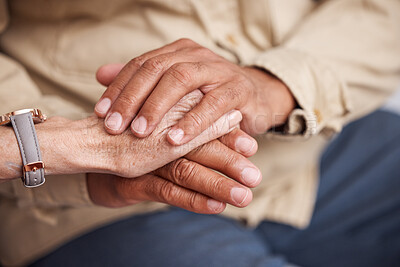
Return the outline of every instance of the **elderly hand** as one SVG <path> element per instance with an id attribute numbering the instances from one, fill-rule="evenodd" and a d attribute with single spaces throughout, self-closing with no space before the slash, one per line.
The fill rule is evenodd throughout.
<path id="1" fill-rule="evenodd" d="M 239 207 L 246 207 L 252 201 L 252 191 L 241 184 L 253 187 L 260 183 L 261 177 L 256 175 L 250 176 L 253 180 L 244 180 L 241 172 L 250 172 L 255 171 L 243 169 L 248 163 L 243 156 L 235 152 L 235 144 L 228 141 L 249 137 L 239 129 L 235 129 L 225 137 L 210 142 L 199 147 L 188 154 L 183 158 L 178 159 L 151 173 L 133 179 L 123 178 L 117 176 L 104 174 L 88 174 L 87 180 L 89 195 L 94 203 L 109 207 L 120 207 L 134 204 L 144 201 L 155 201 L 165 203 L 199 213 L 211 214 L 223 212 L 227 203 Z M 248 157 L 256 152 L 256 146 L 252 149 L 243 154 Z M 209 168 L 216 170 L 234 179 L 227 178 Z"/>
<path id="2" fill-rule="evenodd" d="M 163 120 L 151 135 L 145 139 L 136 138 L 129 132 L 116 136 L 110 136 L 103 130 L 103 122 L 93 117 L 78 121 L 72 121 L 58 117 L 51 118 L 45 123 L 37 126 L 37 131 L 47 175 L 91 172 L 96 173 L 101 172 L 110 174 L 90 174 L 87 179 L 89 194 L 95 203 L 107 206 L 123 206 L 146 200 L 160 201 L 197 212 L 208 213 L 217 213 L 222 211 L 227 203 L 240 207 L 246 206 L 253 198 L 249 187 L 257 186 L 261 180 L 261 173 L 245 156 L 252 156 L 258 148 L 255 140 L 236 127 L 242 117 L 239 110 L 225 116 L 192 141 L 179 147 L 173 146 L 166 141 L 166 133 L 171 125 L 181 118 L 194 105 L 200 101 L 202 94 L 198 91 L 194 91 L 185 97 L 169 111 Z M 10 141 L 4 148 L 7 163 L 11 167 L 2 172 L 0 180 L 20 177 L 21 161 L 17 145 Z M 6 141 L 15 138 L 11 129 L 1 127 L 2 135 Z M 220 137 L 233 129 L 228 135 Z M 248 144 L 243 150 L 243 143 Z M 131 177 L 124 178 L 118 176 Z"/>
<path id="3" fill-rule="evenodd" d="M 118 207 L 135 204 L 142 201 L 158 201 L 200 213 L 219 213 L 223 211 L 227 203 L 239 207 L 247 206 L 251 201 L 253 193 L 245 186 L 252 187 L 257 186 L 261 180 L 261 172 L 245 158 L 254 154 L 257 149 L 257 143 L 249 135 L 237 128 L 218 140 L 211 141 L 186 154 L 184 158 L 178 159 L 153 172 L 141 176 L 134 179 L 128 179 L 113 175 L 97 174 L 89 174 L 87 180 L 89 193 L 93 202 L 99 205 L 111 207 Z M 98 79 L 107 86 L 111 81 L 109 76 L 98 75 Z M 112 70 L 109 74 L 116 73 L 118 67 L 109 66 Z M 227 178 L 212 170 L 216 170 L 232 179 Z M 180 102 L 187 103 L 186 95 Z M 167 115 L 163 120 L 169 117 L 168 114 L 174 111 L 175 106 Z M 199 102 L 194 100 L 193 105 Z M 202 97 L 198 95 L 198 100 Z M 148 138 L 143 139 L 148 142 Z"/>
<path id="4" fill-rule="evenodd" d="M 196 148 L 225 134 L 237 127 L 241 119 L 240 111 L 234 111 L 222 117 L 213 125 L 192 141 L 179 147 L 171 145 L 166 139 L 166 135 L 171 126 L 175 123 L 201 99 L 202 93 L 197 90 L 187 95 L 176 105 L 172 108 L 151 135 L 144 139 L 137 138 L 129 131 L 117 136 L 110 135 L 105 132 L 103 126 L 103 121 L 98 119 L 93 116 L 79 121 L 72 121 L 58 117 L 51 118 L 45 123 L 36 126 L 39 142 L 46 167 L 46 175 L 81 173 L 91 172 L 96 173 L 107 173 L 130 178 L 143 175 L 159 168 L 185 155 Z M 0 130 L 5 143 L 1 146 L 2 155 L 0 161 L 6 166 L 0 175 L 0 179 L 10 179 L 20 177 L 22 164 L 18 149 L 12 129 L 3 126 Z M 240 163 L 235 166 L 236 170 L 235 176 L 228 173 L 231 177 L 242 181 L 250 186 L 254 185 L 254 179 L 259 180 L 259 170 L 243 156 Z M 256 149 L 256 141 L 247 135 L 239 137 L 234 143 L 230 140 L 232 148 L 240 150 L 243 143 L 250 143 L 247 147 L 250 151 Z"/>
<path id="5" fill-rule="evenodd" d="M 180 146 L 174 146 L 167 142 L 167 133 L 173 124 L 174 124 L 180 119 L 201 100 L 202 94 L 199 90 L 195 90 L 183 98 L 169 111 L 156 128 L 147 138 L 143 139 L 135 137 L 129 130 L 118 136 L 112 136 L 106 133 L 103 128 L 96 123 L 93 127 L 89 127 L 89 137 L 95 140 L 99 139 L 105 142 L 100 149 L 101 153 L 113 160 L 108 168 L 112 168 L 110 173 L 125 177 L 135 177 L 143 175 L 161 167 L 168 163 L 185 155 L 197 147 L 201 145 L 225 135 L 240 123 L 242 117 L 239 111 L 233 111 L 228 113 L 223 116 L 211 126 L 190 142 Z M 255 168 L 249 161 L 247 165 L 251 165 Z"/>
<path id="6" fill-rule="evenodd" d="M 168 133 L 169 143 L 177 145 L 187 143 L 211 125 L 224 114 L 234 109 L 241 110 L 244 119 L 241 124 L 241 128 L 251 135 L 262 133 L 271 127 L 284 123 L 288 115 L 295 105 L 294 99 L 286 86 L 279 80 L 266 72 L 253 68 L 243 68 L 228 61 L 190 40 L 183 39 L 142 55 L 132 60 L 124 66 L 119 64 L 109 65 L 99 69 L 97 77 L 99 81 L 106 85 L 110 84 L 95 107 L 95 113 L 100 117 L 105 118 L 105 126 L 107 131 L 112 134 L 120 134 L 131 124 L 132 131 L 138 137 L 145 137 L 152 133 L 167 112 L 185 95 L 193 90 L 200 89 L 205 95 L 201 102 L 183 117 Z"/>

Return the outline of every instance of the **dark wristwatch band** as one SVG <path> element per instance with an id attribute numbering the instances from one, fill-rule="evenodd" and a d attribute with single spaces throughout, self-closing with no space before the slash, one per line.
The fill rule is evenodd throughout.
<path id="1" fill-rule="evenodd" d="M 42 161 L 39 145 L 33 121 L 31 112 L 27 112 L 27 113 L 10 116 L 10 119 L 17 139 L 21 154 L 23 165 L 23 175 L 22 180 L 26 188 L 27 187 L 36 187 L 41 185 L 45 182 L 44 171 L 44 165 Z"/>

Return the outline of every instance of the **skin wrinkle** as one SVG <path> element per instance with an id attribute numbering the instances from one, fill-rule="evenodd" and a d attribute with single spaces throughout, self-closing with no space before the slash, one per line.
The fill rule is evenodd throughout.
<path id="1" fill-rule="evenodd" d="M 237 125 L 241 119 L 241 113 L 236 111 L 230 115 L 230 120 L 226 116 L 217 124 L 212 126 L 202 135 L 188 144 L 178 147 L 172 145 L 166 141 L 165 135 L 170 126 L 202 98 L 203 94 L 197 90 L 185 98 L 183 103 L 171 110 L 159 127 L 152 135 L 144 139 L 137 138 L 128 130 L 121 135 L 116 136 L 110 135 L 104 131 L 103 121 L 92 116 L 83 120 L 73 121 L 57 117 L 50 118 L 46 123 L 37 125 L 38 137 L 47 167 L 48 175 L 89 172 L 87 180 L 89 195 L 94 203 L 114 207 L 127 205 L 145 200 L 153 200 L 161 199 L 167 203 L 185 208 L 191 209 L 196 212 L 209 213 L 220 213 L 226 204 L 221 205 L 221 210 L 208 210 L 207 201 L 211 197 L 229 202 L 231 200 L 221 197 L 221 193 L 205 187 L 204 181 L 193 180 L 192 184 L 188 184 L 189 189 L 173 184 L 164 177 L 155 176 L 150 174 L 140 176 L 141 174 L 134 171 L 139 170 L 146 173 L 161 167 L 169 162 L 183 156 L 198 146 L 204 144 L 228 132 L 231 123 Z M 137 190 L 141 190 L 153 182 L 152 192 L 144 193 L 137 199 Z M 159 198 L 163 185 L 173 190 L 171 194 L 166 194 L 165 198 Z M 1 132 L 8 133 L 3 137 L 14 138 L 12 130 L 8 128 L 0 128 Z M 13 148 L 14 160 L 20 159 L 17 148 Z M 129 177 L 138 177 L 135 179 L 124 179 L 115 175 L 125 175 Z M 200 193 L 205 191 L 215 195 L 208 197 Z M 198 159 L 194 155 L 189 164 L 193 164 Z M 217 178 L 214 176 L 205 177 L 206 181 Z M 177 195 L 181 199 L 166 199 Z M 226 170 L 231 173 L 237 171 L 236 169 Z M 121 186 L 120 182 L 130 186 Z M 214 149 L 207 149 L 212 154 Z M 143 168 L 151 168 L 147 172 Z M 205 157 L 212 157 L 213 155 L 205 155 Z M 141 182 L 138 184 L 132 184 L 132 182 Z M 90 172 L 96 173 L 94 177 Z M 98 173 L 111 173 L 102 175 Z M 199 176 L 191 173 L 185 174 Z M 199 203 L 193 203 L 194 199 Z M 235 182 L 229 179 L 230 183 Z M 68 123 L 69 127 L 65 127 Z M 212 142 L 220 142 L 216 140 Z"/>
<path id="2" fill-rule="evenodd" d="M 216 174 L 204 176 L 203 171 L 211 157 L 213 162 L 221 162 L 213 155 L 216 149 L 212 146 L 207 146 L 207 142 L 215 139 L 237 127 L 242 117 L 240 112 L 227 113 L 214 125 L 210 120 L 210 126 L 196 138 L 182 146 L 174 146 L 166 141 L 166 134 L 175 123 L 202 101 L 203 94 L 200 90 L 195 90 L 180 100 L 178 104 L 171 108 L 161 122 L 147 138 L 137 138 L 128 130 L 120 135 L 109 135 L 104 130 L 103 121 L 92 117 L 78 122 L 64 120 L 64 125 L 68 122 L 71 126 L 67 129 L 56 124 L 53 128 L 47 129 L 52 123 L 47 123 L 43 126 L 53 143 L 57 143 L 56 137 L 63 138 L 58 147 L 71 152 L 67 153 L 52 151 L 54 147 L 47 141 L 46 156 L 58 154 L 57 158 L 63 161 L 76 163 L 77 159 L 83 159 L 85 166 L 78 166 L 84 171 L 95 167 L 93 173 L 107 173 L 106 177 L 115 177 L 100 184 L 102 175 L 94 175 L 88 174 L 88 190 L 91 197 L 104 198 L 96 202 L 107 206 L 107 197 L 109 201 L 120 189 L 122 193 L 119 203 L 109 203 L 109 205 L 116 206 L 143 200 L 158 200 L 185 208 L 193 209 L 197 212 L 211 213 L 206 204 L 210 197 L 232 204 L 230 198 L 221 196 L 221 192 L 227 189 L 226 181 L 241 187 L 240 183 L 232 180 L 240 180 L 237 166 L 224 166 L 227 170 L 219 168 L 220 173 L 228 172 L 234 176 L 231 180 Z M 195 148 L 204 144 L 208 148 L 206 153 L 202 153 L 206 159 L 200 159 L 194 155 L 191 160 L 187 160 L 186 172 L 182 173 L 182 177 L 173 177 L 188 186 L 189 190 L 168 181 L 166 177 L 162 177 L 145 174 L 179 158 L 184 156 Z M 175 64 L 174 69 L 179 80 L 183 83 L 187 79 L 191 79 L 195 74 L 188 72 L 183 68 L 184 64 Z M 190 67 L 200 73 L 207 67 L 203 64 L 193 63 Z M 49 169 L 54 168 L 54 172 L 62 172 L 57 164 L 53 162 Z M 239 92 L 225 92 L 223 93 L 233 99 Z M 140 194 L 137 200 L 134 193 L 140 192 L 143 188 L 147 188 L 147 193 Z M 120 83 L 116 82 L 114 86 L 123 84 L 127 80 L 129 85 L 129 74 Z M 217 105 L 224 106 L 227 100 L 220 101 L 220 99 L 216 98 Z M 109 188 L 119 188 L 111 190 L 109 196 L 102 196 L 101 192 L 108 192 Z M 138 100 L 125 99 L 125 103 L 134 104 Z M 100 158 L 100 165 L 94 166 L 94 159 Z M 225 153 L 238 153 L 228 147 Z M 212 53 L 203 49 L 197 49 L 199 53 Z M 124 179 L 115 175 L 127 177 L 136 177 L 136 179 Z M 63 133 L 57 136 L 54 129 L 58 129 Z M 225 147 L 225 143 L 215 140 L 221 146 Z M 203 180 L 196 179 L 202 172 Z M 200 166 L 196 161 L 203 161 L 204 165 Z M 185 126 L 193 127 L 193 123 L 189 123 Z M 207 197 L 200 192 L 212 195 Z M 77 140 L 71 139 L 70 133 Z M 74 156 L 75 149 L 83 153 L 77 152 Z M 209 188 L 213 184 L 219 186 Z M 71 159 L 66 156 L 68 155 L 76 159 Z M 68 147 L 72 142 L 74 147 Z M 63 121 L 59 117 L 58 122 Z M 74 136 L 78 130 L 78 135 Z M 150 183 L 154 187 L 149 187 Z M 223 211 L 219 210 L 212 213 Z M 139 182 L 135 184 L 131 182 Z"/>
<path id="3" fill-rule="evenodd" d="M 295 106 L 295 100 L 286 85 L 268 72 L 250 67 L 242 67 L 230 62 L 211 51 L 188 39 L 182 39 L 144 54 L 138 58 L 145 63 L 129 74 L 129 67 L 123 67 L 121 74 L 117 74 L 113 82 L 106 90 L 101 98 L 109 97 L 116 100 L 109 113 L 120 112 L 123 118 L 124 125 L 134 122 L 135 127 L 139 127 L 138 118 L 147 122 L 147 128 L 144 124 L 141 129 L 132 127 L 132 132 L 137 136 L 142 138 L 150 135 L 167 111 L 178 101 L 180 97 L 194 90 L 200 89 L 205 95 L 201 102 L 190 110 L 172 128 L 168 135 L 168 141 L 175 145 L 185 144 L 199 135 L 222 115 L 231 110 L 236 109 L 243 113 L 244 119 L 241 124 L 242 129 L 249 134 L 254 135 L 265 132 L 270 128 L 285 123 L 287 117 Z M 113 84 L 129 78 L 135 82 L 136 86 L 126 86 L 122 91 L 114 90 Z M 281 120 L 267 120 L 263 123 L 259 123 L 255 120 L 260 116 L 267 118 L 274 117 L 275 114 L 282 114 Z M 134 98 L 140 95 L 140 102 L 129 104 L 125 99 L 130 97 Z M 175 88 L 172 92 L 168 94 L 169 88 Z M 133 59 L 129 64 L 133 64 L 138 59 Z M 115 134 L 117 130 L 109 130 L 109 132 Z M 136 114 L 132 117 L 132 109 Z M 149 77 L 148 72 L 154 73 Z M 96 114 L 103 117 L 105 114 Z M 124 130 L 124 126 L 119 131 Z"/>
<path id="4" fill-rule="evenodd" d="M 226 189 L 229 181 L 229 188 L 236 184 L 236 186 L 241 186 L 237 182 L 215 174 L 208 176 L 205 181 L 196 180 L 198 167 L 194 167 L 193 162 L 184 158 L 185 165 L 179 164 L 178 168 L 184 168 L 174 172 L 171 168 L 176 162 L 160 168 L 162 173 L 156 172 L 133 179 L 124 179 L 122 183 L 127 183 L 131 186 L 118 186 L 119 190 L 127 190 L 119 193 L 122 199 L 127 198 L 126 200 L 116 204 L 112 199 L 108 202 L 109 195 L 104 196 L 97 194 L 95 189 L 91 195 L 94 201 L 103 205 L 122 206 L 127 205 L 133 201 L 155 200 L 179 206 L 196 212 L 207 213 L 219 213 L 224 209 L 225 203 L 221 204 L 218 210 L 210 210 L 206 203 L 209 198 L 197 192 L 208 192 L 212 196 L 217 196 L 216 199 L 222 199 L 234 205 L 237 205 L 230 200 L 230 194 L 222 190 L 218 190 L 209 187 L 214 183 L 219 184 L 221 189 Z M 166 132 L 170 126 L 163 129 L 161 128 L 169 125 L 173 122 L 168 115 L 156 131 L 151 134 L 148 138 L 152 138 L 156 136 L 157 141 L 164 138 L 165 143 L 160 140 L 152 150 L 157 149 L 156 153 L 150 153 L 148 157 L 158 156 L 166 151 L 160 151 L 163 147 L 168 149 L 167 151 L 172 154 L 183 153 L 185 151 L 191 151 L 194 147 L 202 144 L 202 141 L 196 139 L 192 141 L 189 147 L 182 151 L 180 147 L 173 146 L 167 142 L 162 134 Z M 188 103 L 189 101 L 185 100 L 184 105 L 177 105 L 178 113 L 173 110 L 170 111 L 171 116 L 176 122 L 193 104 Z M 208 143 L 201 147 L 206 147 L 205 152 L 200 148 L 196 150 L 206 158 L 212 156 L 207 153 L 214 154 L 215 150 L 209 146 L 213 145 Z M 214 126 L 206 131 L 212 132 L 222 132 L 226 131 L 228 119 L 223 124 Z M 137 149 L 142 150 L 149 145 L 148 139 L 136 139 L 139 144 L 132 149 Z M 198 91 L 188 96 L 195 102 L 201 101 L 202 93 Z M 123 139 L 129 140 L 133 137 L 129 130 L 122 134 Z M 90 187 L 107 187 L 107 184 L 95 183 L 90 182 Z M 238 123 L 241 118 L 241 114 L 237 111 L 231 114 L 236 117 L 235 122 Z M 228 173 L 238 172 L 236 167 L 228 166 Z M 144 188 L 146 190 L 144 194 L 133 193 Z M 94 181 L 102 177 L 93 176 L 89 181 Z M 147 162 L 146 156 L 140 158 L 140 162 Z M 143 169 L 139 161 L 135 168 Z M 199 156 L 192 155 L 192 159 L 196 160 Z M 171 180 L 183 185 L 181 186 L 174 184 Z M 118 179 L 114 179 L 114 183 L 118 183 Z M 109 136 L 109 138 L 117 138 L 114 136 Z M 184 187 L 193 188 L 188 190 Z M 164 177 L 155 176 L 157 174 Z M 224 183 L 221 179 L 226 179 Z M 147 144 L 141 142 L 147 141 Z M 213 138 L 211 135 L 208 139 Z M 216 140 L 212 142 L 220 142 Z M 89 189 L 90 192 L 94 189 Z"/>
<path id="5" fill-rule="evenodd" d="M 224 131 L 228 131 L 227 126 L 229 126 L 228 121 L 224 122 L 221 126 L 214 125 L 196 139 L 189 143 L 182 146 L 174 146 L 167 142 L 165 133 L 169 130 L 171 126 L 179 120 L 189 110 L 200 101 L 203 95 L 198 89 L 183 98 L 176 106 L 172 108 L 162 121 L 156 128 L 151 135 L 144 139 L 135 137 L 130 131 L 126 131 L 122 134 L 118 136 L 123 139 L 117 147 L 111 141 L 114 136 L 109 136 L 106 142 L 106 147 L 111 145 L 110 149 L 106 149 L 105 157 L 107 153 L 112 153 L 111 158 L 116 157 L 115 168 L 120 170 L 122 176 L 129 177 L 131 173 L 137 173 L 140 169 L 139 176 L 151 170 L 152 165 L 147 162 L 154 162 L 155 156 L 168 155 L 160 160 L 159 167 L 173 160 L 174 155 L 183 155 L 200 145 L 207 139 L 212 138 L 211 136 Z M 137 160 L 133 166 L 132 162 L 131 155 L 141 155 L 140 160 Z M 142 153 L 139 151 L 151 151 L 151 153 Z M 135 141 L 135 146 L 131 145 L 133 138 Z M 129 162 L 129 166 L 128 171 L 126 162 Z"/>

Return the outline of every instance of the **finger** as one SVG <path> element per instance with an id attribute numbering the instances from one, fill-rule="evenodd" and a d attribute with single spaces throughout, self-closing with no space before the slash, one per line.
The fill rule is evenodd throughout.
<path id="1" fill-rule="evenodd" d="M 181 61 L 195 61 L 201 59 L 200 55 L 193 53 L 188 53 L 184 51 L 165 53 L 151 58 L 144 62 L 121 91 L 109 110 L 105 123 L 108 133 L 117 134 L 125 130 L 138 112 L 140 108 L 155 88 L 166 71 L 174 64 Z M 150 124 L 153 130 L 157 124 L 152 124 L 152 120 L 159 122 L 168 110 L 184 96 L 190 91 L 181 92 L 174 90 L 173 94 L 163 95 L 163 98 L 170 98 L 174 99 L 174 104 L 164 108 L 162 103 L 155 103 L 151 106 L 151 110 L 145 114 L 146 116 L 141 115 L 132 125 L 133 133 L 139 137 L 144 137 L 151 133 L 146 130 Z M 112 129 L 108 119 L 112 117 L 114 113 L 120 115 L 120 124 L 114 125 L 116 127 Z M 157 110 L 161 108 L 166 111 L 162 114 Z M 151 119 L 153 117 L 158 119 Z M 198 88 L 193 88 L 193 90 Z"/>
<path id="2" fill-rule="evenodd" d="M 126 64 L 114 78 L 97 103 L 103 102 L 98 108 L 96 104 L 95 111 L 96 115 L 102 118 L 106 117 L 107 114 L 112 104 L 119 95 L 131 78 L 142 65 L 148 59 L 158 55 L 166 53 L 173 52 L 185 46 L 193 46 L 198 45 L 190 40 L 186 39 L 182 39 L 157 49 L 148 52 L 140 56 L 133 59 Z M 111 75 L 108 78 L 110 79 Z"/>
<path id="3" fill-rule="evenodd" d="M 137 178 L 131 179 L 122 177 L 117 186 L 117 191 L 120 199 L 124 199 L 129 203 L 137 203 L 137 201 L 155 201 L 164 203 L 198 213 L 211 214 L 216 214 L 222 212 L 226 207 L 225 203 L 220 202 L 202 194 L 182 187 L 172 182 L 151 174 L 147 174 Z"/>
<path id="4" fill-rule="evenodd" d="M 245 207 L 252 201 L 252 193 L 250 189 L 228 178 L 221 175 L 216 172 L 201 165 L 183 158 L 181 158 L 155 171 L 154 173 L 159 176 L 169 180 L 176 184 L 208 196 L 219 201 L 239 207 Z"/>
<path id="5" fill-rule="evenodd" d="M 150 134 L 155 128 L 167 112 L 185 95 L 194 90 L 206 85 L 209 90 L 219 86 L 224 79 L 226 75 L 220 71 L 204 63 L 198 61 L 203 58 L 196 55 L 194 57 L 190 57 L 178 52 L 169 59 L 165 59 L 163 67 L 160 67 L 161 71 L 153 76 L 158 78 L 157 82 L 148 85 L 154 87 L 154 90 L 146 89 L 150 94 L 146 100 L 132 124 L 132 131 L 139 137 L 144 137 Z M 140 87 L 135 90 L 132 84 L 132 89 L 126 92 L 132 93 L 141 90 Z M 139 71 L 135 78 L 139 76 Z M 199 51 L 199 53 L 208 53 Z M 179 62 L 185 60 L 187 62 Z M 189 62 L 191 60 L 194 62 Z"/>
<path id="6" fill-rule="evenodd" d="M 97 116 L 103 119 L 107 114 L 113 102 L 118 96 L 126 84 L 127 84 L 131 77 L 137 70 L 140 66 L 140 57 L 139 57 L 132 60 L 123 66 L 123 67 L 112 80 L 103 94 L 100 98 L 96 105 L 94 110 Z M 98 80 L 102 78 L 102 72 L 100 72 L 101 68 L 100 68 L 97 75 Z M 112 75 L 116 73 L 112 72 L 105 80 L 110 80 Z M 115 69 L 112 70 L 115 71 Z"/>
<path id="7" fill-rule="evenodd" d="M 127 178 L 122 178 L 114 175 L 108 174 L 88 173 L 86 181 L 87 181 L 87 190 L 90 198 L 94 204 L 103 206 L 116 208 L 117 207 L 121 207 L 138 203 L 141 201 L 131 199 L 131 197 L 128 199 L 121 197 L 118 193 L 117 189 L 120 183 L 124 183 Z"/>
<path id="8" fill-rule="evenodd" d="M 157 150 L 164 155 L 154 162 L 154 157 L 151 155 L 143 155 L 145 158 L 139 162 L 135 163 L 135 176 L 143 175 L 161 167 L 185 155 L 194 149 L 202 145 L 220 137 L 226 134 L 231 130 L 230 125 L 234 125 L 237 126 L 240 122 L 242 118 L 240 111 L 235 111 L 222 117 L 218 121 L 197 137 L 191 141 L 181 146 L 173 146 L 164 141 L 166 129 L 162 128 L 156 131 L 152 137 L 144 142 L 141 148 L 146 149 L 148 146 L 146 141 L 157 140 L 160 140 Z M 196 93 L 201 94 L 201 91 L 193 91 L 192 95 Z M 163 125 L 164 127 L 169 128 L 168 126 Z M 164 152 L 168 150 L 168 154 Z M 120 174 L 122 170 L 118 170 Z M 171 116 L 175 116 L 172 113 Z"/>
<path id="9" fill-rule="evenodd" d="M 231 83 L 227 83 L 207 93 L 202 99 L 198 105 L 197 105 L 182 118 L 168 133 L 168 139 L 172 145 L 181 145 L 193 139 L 213 123 L 221 116 L 232 109 L 241 107 L 241 103 L 248 97 L 246 90 L 241 90 Z M 182 134 L 178 136 L 174 133 L 181 132 Z"/>
<path id="10" fill-rule="evenodd" d="M 189 142 L 183 145 L 179 146 L 173 146 L 175 150 L 182 151 L 187 151 L 182 155 L 184 155 L 196 148 L 202 145 L 220 137 L 228 133 L 234 129 L 242 119 L 242 115 L 238 110 L 233 110 L 233 111 L 226 113 L 213 124 L 198 136 Z M 176 132 L 177 135 L 184 134 L 181 132 Z"/>
<path id="11" fill-rule="evenodd" d="M 226 135 L 223 136 L 219 138 L 220 141 L 228 147 L 246 157 L 248 157 L 252 156 L 256 153 L 258 149 L 258 145 L 256 140 L 252 137 L 239 128 L 236 128 Z"/>
<path id="12" fill-rule="evenodd" d="M 184 157 L 201 165 L 217 171 L 249 187 L 255 187 L 260 183 L 262 178 L 260 170 L 251 162 L 243 156 L 229 148 L 219 141 L 217 139 L 194 150 Z"/>
<path id="13" fill-rule="evenodd" d="M 121 63 L 114 63 L 112 64 L 107 64 L 102 66 L 97 70 L 96 74 L 96 78 L 99 83 L 105 86 L 109 86 L 111 83 L 122 69 L 125 65 Z"/>

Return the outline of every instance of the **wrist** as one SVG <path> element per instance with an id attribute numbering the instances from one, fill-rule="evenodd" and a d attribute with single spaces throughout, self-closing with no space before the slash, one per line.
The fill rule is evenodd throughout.
<path id="1" fill-rule="evenodd" d="M 255 113 L 267 114 L 268 122 L 268 128 L 275 127 L 284 124 L 287 120 L 289 115 L 296 106 L 296 101 L 289 88 L 279 79 L 267 71 L 258 68 L 248 67 L 243 67 L 244 71 L 251 79 L 257 91 L 255 95 L 258 111 Z"/>
<path id="2" fill-rule="evenodd" d="M 113 169 L 115 158 L 111 152 L 112 145 L 110 136 L 103 129 L 103 124 L 99 119 L 92 117 L 76 121 L 72 121 L 61 117 L 53 117 L 43 123 L 35 125 L 37 135 L 43 161 L 45 165 L 45 175 L 69 174 L 95 172 L 111 172 Z M 10 179 L 18 178 L 22 176 L 22 169 L 23 165 L 20 151 L 15 134 L 12 128 L 1 126 L 0 131 L 3 140 L 0 144 L 0 150 L 2 153 L 0 160 L 2 167 L 0 174 L 0 181 Z"/>
<path id="3" fill-rule="evenodd" d="M 3 179 L 17 178 L 22 176 L 22 160 L 17 140 L 14 133 L 12 128 L 10 127 L 1 126 L 0 128 L 2 140 L 0 144 L 0 151 L 2 152 L 1 159 L 2 165 L 3 167 L 0 173 L 0 178 Z"/>
<path id="4" fill-rule="evenodd" d="M 89 118 L 73 121 L 58 117 L 53 117 L 46 122 L 36 126 L 39 144 L 41 149 L 43 160 L 45 167 L 46 175 L 68 174 L 94 172 L 104 172 L 106 167 L 104 153 L 100 153 L 99 149 L 102 148 L 102 142 L 99 135 L 93 135 L 93 129 L 97 119 Z"/>
<path id="5" fill-rule="evenodd" d="M 76 133 L 73 135 L 78 136 L 77 144 L 77 148 L 80 152 L 81 157 L 83 157 L 81 165 L 87 172 L 100 173 L 107 173 L 111 174 L 117 171 L 115 166 L 118 161 L 118 156 L 120 156 L 117 150 L 118 142 L 117 137 L 107 133 L 104 128 L 104 120 L 93 115 L 85 119 L 79 121 L 75 121 Z"/>

